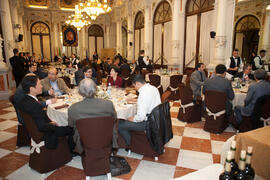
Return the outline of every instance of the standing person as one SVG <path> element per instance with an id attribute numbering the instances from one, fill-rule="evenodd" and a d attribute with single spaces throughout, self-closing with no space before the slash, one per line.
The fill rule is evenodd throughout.
<path id="1" fill-rule="evenodd" d="M 261 69 L 263 66 L 263 60 L 261 60 L 265 57 L 266 51 L 267 50 L 260 50 L 260 55 L 255 57 L 252 63 L 252 69 L 254 70 Z"/>
<path id="2" fill-rule="evenodd" d="M 96 51 L 95 51 L 93 55 L 93 60 L 98 60 L 98 56 L 99 57 Z"/>
<path id="3" fill-rule="evenodd" d="M 77 68 L 78 70 L 77 65 L 79 62 L 80 61 L 76 58 L 75 54 L 72 54 L 71 56 L 71 60 L 72 66 L 76 68 L 76 70 Z"/>
<path id="4" fill-rule="evenodd" d="M 133 117 L 129 117 L 128 120 L 119 120 L 119 129 L 118 127 L 119 132 L 125 140 L 126 144 L 129 146 L 131 142 L 130 143 L 131 139 L 130 131 L 145 131 L 146 129 L 147 114 L 150 114 L 154 108 L 160 104 L 161 104 L 161 101 L 159 92 L 157 88 L 145 82 L 144 76 L 140 75 L 136 75 L 132 80 L 132 82 L 135 87 L 135 88 L 139 93 L 139 95 L 137 103 L 137 112 L 135 116 Z M 134 101 L 136 100 L 131 100 Z"/>
<path id="5" fill-rule="evenodd" d="M 234 49 L 233 54 L 232 52 L 232 57 L 230 57 L 230 58 L 226 60 L 226 64 L 227 72 L 232 76 L 234 76 L 239 70 L 240 72 L 240 68 L 241 70 L 243 66 L 242 60 L 239 55 L 239 51 L 238 49 Z"/>
<path id="6" fill-rule="evenodd" d="M 23 59 L 20 56 L 19 58 L 19 53 L 18 49 L 14 48 L 16 49 L 13 49 L 14 56 L 9 59 L 11 60 L 9 60 L 12 67 L 12 72 L 15 79 L 16 85 L 16 87 L 18 87 L 21 81 L 25 74 L 24 63 Z"/>
<path id="7" fill-rule="evenodd" d="M 205 79 L 206 81 L 206 76 L 204 71 L 205 69 L 205 65 L 202 63 L 198 63 L 195 68 L 196 70 L 191 74 L 190 83 L 191 88 L 193 92 L 193 97 L 195 102 L 197 98 L 197 97 L 201 97 L 201 88 L 204 84 Z"/>
<path id="8" fill-rule="evenodd" d="M 144 50 L 141 50 L 140 53 L 140 57 L 139 55 L 138 61 L 140 72 L 142 69 L 146 69 L 149 64 L 149 62 L 147 58 L 147 57 L 144 56 Z"/>

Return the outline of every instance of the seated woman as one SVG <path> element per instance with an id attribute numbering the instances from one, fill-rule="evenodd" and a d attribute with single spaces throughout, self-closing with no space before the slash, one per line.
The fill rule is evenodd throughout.
<path id="1" fill-rule="evenodd" d="M 66 73 L 71 74 L 72 74 L 76 71 L 75 67 L 74 69 L 71 62 L 69 62 L 66 69 L 65 68 Z"/>
<path id="2" fill-rule="evenodd" d="M 118 77 L 119 69 L 117 67 L 113 66 L 112 65 L 110 72 L 110 77 L 109 77 L 107 82 L 107 86 L 111 85 L 112 86 L 117 86 L 115 87 L 121 88 L 123 86 L 122 79 L 119 75 Z"/>

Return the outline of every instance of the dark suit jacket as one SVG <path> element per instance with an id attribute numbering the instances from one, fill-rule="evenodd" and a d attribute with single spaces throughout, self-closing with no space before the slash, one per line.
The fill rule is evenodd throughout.
<path id="1" fill-rule="evenodd" d="M 263 80 L 249 86 L 247 95 L 245 100 L 245 104 L 244 108 L 241 109 L 241 114 L 245 116 L 250 116 L 252 113 L 255 107 L 255 104 L 258 98 L 266 95 L 270 95 L 270 83 L 269 83 L 266 81 Z"/>
<path id="2" fill-rule="evenodd" d="M 111 101 L 95 98 L 85 98 L 85 99 L 81 101 L 70 106 L 68 110 L 68 125 L 74 128 L 75 133 L 73 137 L 74 141 L 76 144 L 76 148 L 79 154 L 83 152 L 83 150 L 82 146 L 80 142 L 80 137 L 77 129 L 76 128 L 76 121 L 80 119 L 87 118 L 97 117 L 108 116 L 112 116 L 115 120 L 116 118 L 116 112 L 114 108 L 113 104 Z M 117 142 L 115 142 L 117 138 L 117 132 L 118 131 L 114 130 L 114 134 L 113 143 L 117 145 Z"/>
<path id="3" fill-rule="evenodd" d="M 206 80 L 204 83 L 203 89 L 203 93 L 205 93 L 206 90 L 212 90 L 226 93 L 227 97 L 226 106 L 226 113 L 229 114 L 231 113 L 232 109 L 232 105 L 230 101 L 231 100 L 233 100 L 235 95 L 233 90 L 232 88 L 231 81 L 223 77 L 219 76 L 216 76 Z"/>
<path id="4" fill-rule="evenodd" d="M 77 85 L 79 85 L 80 81 L 84 79 L 84 75 L 83 70 L 81 67 L 80 69 L 77 69 L 79 70 L 75 72 L 75 80 Z"/>
<path id="5" fill-rule="evenodd" d="M 241 79 L 243 79 L 244 72 L 242 71 L 243 72 L 239 72 L 234 75 L 233 78 L 237 78 L 237 77 Z M 249 79 L 254 80 L 254 75 L 250 74 L 248 75 Z"/>
<path id="6" fill-rule="evenodd" d="M 21 77 L 23 77 L 25 75 L 24 64 L 23 58 L 22 58 L 18 56 L 14 56 L 10 58 L 10 63 L 12 67 L 12 71 L 14 76 Z"/>

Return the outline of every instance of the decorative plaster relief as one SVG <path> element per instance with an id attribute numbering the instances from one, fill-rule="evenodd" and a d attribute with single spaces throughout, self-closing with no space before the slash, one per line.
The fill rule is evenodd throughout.
<path id="1" fill-rule="evenodd" d="M 225 48 L 226 46 L 226 41 L 227 43 L 226 36 L 216 36 L 215 38 L 216 48 Z"/>

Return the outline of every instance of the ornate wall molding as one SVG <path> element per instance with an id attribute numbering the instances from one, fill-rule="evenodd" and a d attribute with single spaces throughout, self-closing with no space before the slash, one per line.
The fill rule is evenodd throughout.
<path id="1" fill-rule="evenodd" d="M 215 39 L 215 47 L 218 48 L 225 48 L 226 47 L 227 39 L 226 41 L 226 36 L 216 36 Z"/>

